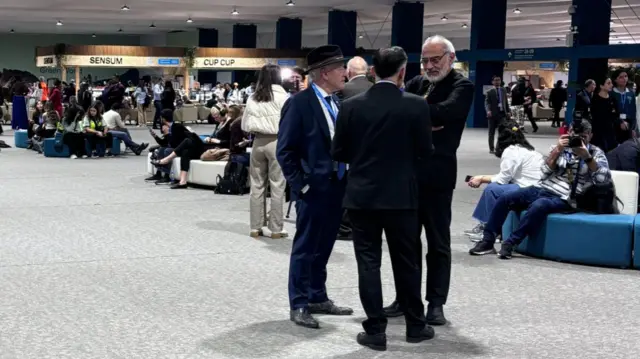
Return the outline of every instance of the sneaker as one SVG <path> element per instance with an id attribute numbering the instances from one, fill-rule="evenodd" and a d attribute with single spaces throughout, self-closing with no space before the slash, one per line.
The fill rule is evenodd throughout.
<path id="1" fill-rule="evenodd" d="M 159 173 L 157 173 L 152 176 L 145 179 L 145 181 L 156 181 L 162 179 L 162 175 Z"/>
<path id="2" fill-rule="evenodd" d="M 469 254 L 474 256 L 478 256 L 490 254 L 496 254 L 496 250 L 495 250 L 493 242 L 484 241 L 480 241 L 471 249 L 469 250 Z"/>
<path id="3" fill-rule="evenodd" d="M 468 234 L 467 235 L 471 242 L 475 242 L 476 243 L 482 241 L 483 237 L 483 233 L 481 232 L 482 233 Z"/>
<path id="4" fill-rule="evenodd" d="M 510 259 L 512 258 L 513 250 L 513 246 L 514 245 L 509 242 L 503 242 L 500 250 L 498 255 L 500 259 Z"/>
<path id="5" fill-rule="evenodd" d="M 82 155 L 82 159 L 86 159 L 89 157 L 86 155 Z"/>
<path id="6" fill-rule="evenodd" d="M 255 238 L 257 238 L 263 235 L 262 230 L 251 230 L 250 233 L 250 237 Z"/>
<path id="7" fill-rule="evenodd" d="M 76 159 L 79 157 L 77 155 L 73 154 L 69 157 L 72 159 Z"/>
<path id="8" fill-rule="evenodd" d="M 464 231 L 465 235 L 471 236 L 475 234 L 482 234 L 484 230 L 484 223 L 479 223 L 473 228 L 469 230 L 466 230 Z"/>
<path id="9" fill-rule="evenodd" d="M 279 239 L 288 237 L 288 232 L 284 230 L 282 230 L 282 231 L 278 233 L 279 232 L 272 232 L 271 234 L 271 238 L 274 239 Z"/>

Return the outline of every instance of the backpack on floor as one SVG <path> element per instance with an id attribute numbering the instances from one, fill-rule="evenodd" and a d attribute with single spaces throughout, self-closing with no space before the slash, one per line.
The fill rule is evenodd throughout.
<path id="1" fill-rule="evenodd" d="M 217 182 L 215 190 L 215 193 L 222 194 L 241 195 L 246 193 L 246 186 L 248 179 L 248 167 L 242 163 L 230 160 L 225 167 L 223 178 L 219 174 L 217 177 Z"/>

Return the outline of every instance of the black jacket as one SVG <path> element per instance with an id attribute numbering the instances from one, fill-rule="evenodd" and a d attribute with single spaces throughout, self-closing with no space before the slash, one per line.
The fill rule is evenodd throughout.
<path id="1" fill-rule="evenodd" d="M 466 125 L 466 120 L 473 100 L 474 90 L 473 83 L 455 70 L 451 70 L 447 76 L 433 87 L 427 99 L 429 106 L 432 126 L 436 128 L 442 125 L 443 129 L 432 132 L 434 151 L 430 159 L 421 161 L 419 172 L 419 179 L 422 186 L 427 186 L 431 189 L 444 189 L 449 190 L 455 188 L 457 173 L 457 160 L 456 153 L 461 140 L 462 133 Z M 429 81 L 421 76 L 417 76 L 405 84 L 405 91 L 411 93 L 419 95 L 424 97 L 430 85 Z"/>
<path id="2" fill-rule="evenodd" d="M 555 109 L 561 109 L 564 105 L 564 104 L 567 100 L 567 90 L 561 87 L 554 87 L 551 91 L 549 97 L 549 101 L 550 107 L 554 108 Z"/>
<path id="3" fill-rule="evenodd" d="M 345 101 L 341 107 L 332 144 L 332 157 L 337 161 L 350 164 L 346 192 L 343 205 L 348 209 L 381 210 L 405 210 L 418 208 L 418 184 L 416 176 L 417 167 L 420 157 L 428 157 L 432 151 L 430 113 L 429 107 L 422 97 L 402 92 L 392 83 L 378 83 L 365 93 Z"/>
<path id="4" fill-rule="evenodd" d="M 344 89 L 337 94 L 339 98 L 343 101 L 362 93 L 366 91 L 374 85 L 364 76 L 353 78 L 353 79 L 345 84 Z"/>
<path id="5" fill-rule="evenodd" d="M 188 130 L 186 127 L 179 123 L 173 122 L 171 126 L 171 130 L 170 134 L 161 138 L 156 138 L 157 143 L 161 146 L 165 147 L 169 147 L 174 149 L 178 147 L 185 139 L 189 138 L 193 141 L 195 146 L 203 147 L 204 145 L 200 137 L 196 134 Z"/>

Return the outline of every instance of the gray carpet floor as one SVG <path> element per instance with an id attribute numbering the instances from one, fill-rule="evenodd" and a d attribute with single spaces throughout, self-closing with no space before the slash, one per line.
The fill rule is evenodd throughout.
<path id="1" fill-rule="evenodd" d="M 466 253 L 471 245 L 462 232 L 474 225 L 470 215 L 481 192 L 464 186 L 465 174 L 496 174 L 499 160 L 487 152 L 486 131 L 467 129 L 459 153 L 459 184 L 454 197 L 452 230 L 453 266 L 451 294 L 445 310 L 451 325 L 436 329 L 436 339 L 415 346 L 404 342 L 404 319 L 392 319 L 388 328 L 389 350 L 382 354 L 358 346 L 355 341 L 364 314 L 359 301 L 355 260 L 351 242 L 338 242 L 329 263 L 328 293 L 338 304 L 355 308 L 353 317 L 320 317 L 322 330 L 297 328 L 288 319 L 287 277 L 291 240 L 249 239 L 248 196 L 222 196 L 201 188 L 177 191 L 144 182 L 146 156 L 88 160 L 50 159 L 20 148 L 0 151 L 0 359 L 45 358 L 181 358 L 275 358 L 279 359 L 458 358 L 581 358 L 639 358 L 640 272 L 572 265 L 521 257 L 505 262 L 493 257 L 472 258 Z M 543 153 L 555 141 L 552 129 L 544 124 L 540 134 L 530 135 L 531 142 Z M 383 281 L 386 303 L 395 297 L 389 258 L 385 248 Z M 131 129 L 135 140 L 151 140 L 146 130 Z M 12 132 L 7 130 L 0 138 L 13 145 Z M 295 231 L 293 218 L 285 224 L 290 234 Z M 210 126 L 196 126 L 198 133 L 208 133 Z"/>

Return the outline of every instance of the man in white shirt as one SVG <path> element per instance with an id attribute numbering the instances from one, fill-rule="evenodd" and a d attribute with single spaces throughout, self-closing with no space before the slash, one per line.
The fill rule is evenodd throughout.
<path id="1" fill-rule="evenodd" d="M 140 155 L 148 146 L 150 144 L 146 143 L 136 144 L 132 139 L 122 120 L 120 115 L 117 111 L 120 109 L 121 105 L 116 103 L 112 105 L 110 110 L 103 114 L 103 122 L 105 127 L 105 131 L 109 132 L 112 136 L 121 140 L 125 143 L 126 147 L 132 150 L 136 155 Z"/>
<path id="2" fill-rule="evenodd" d="M 153 123 L 153 129 L 158 129 L 161 125 L 160 120 L 160 116 L 162 109 L 161 99 L 164 88 L 162 84 L 162 79 L 158 78 L 153 86 L 153 94 L 155 111 Z"/>

